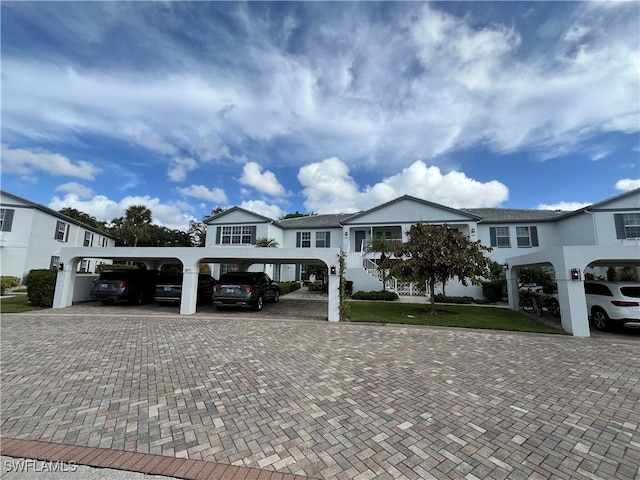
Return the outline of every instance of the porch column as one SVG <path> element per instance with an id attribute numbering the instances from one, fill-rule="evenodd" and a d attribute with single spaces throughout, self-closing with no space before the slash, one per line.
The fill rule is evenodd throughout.
<path id="1" fill-rule="evenodd" d="M 188 315 L 196 313 L 198 280 L 199 274 L 199 265 L 196 264 L 189 267 L 184 264 L 182 289 L 180 309 L 180 315 Z"/>

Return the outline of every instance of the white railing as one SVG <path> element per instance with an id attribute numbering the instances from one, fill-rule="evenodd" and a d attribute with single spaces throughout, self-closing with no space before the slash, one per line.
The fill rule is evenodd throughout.
<path id="1" fill-rule="evenodd" d="M 361 250 L 363 253 L 369 251 L 370 248 L 372 244 L 372 240 L 362 240 L 361 246 Z M 389 245 L 393 247 L 394 248 L 397 246 L 401 245 L 403 242 L 403 238 L 398 238 L 400 239 L 386 239 Z M 376 253 L 374 252 L 368 252 L 371 253 Z"/>
<path id="2" fill-rule="evenodd" d="M 371 260 L 367 258 L 362 258 L 362 262 L 364 270 L 366 270 L 368 274 L 377 279 L 382 281 L 382 276 L 381 271 L 377 264 Z M 396 292 L 398 283 L 396 278 L 388 274 L 385 279 L 385 288 L 394 292 Z"/>
<path id="3" fill-rule="evenodd" d="M 426 281 L 424 285 L 416 283 L 402 282 L 398 282 L 396 292 L 398 295 L 409 296 L 428 296 L 427 292 Z"/>
<path id="4" fill-rule="evenodd" d="M 633 246 L 640 245 L 640 238 L 629 238 L 631 239 L 627 239 L 623 240 L 623 245 L 626 246 Z"/>

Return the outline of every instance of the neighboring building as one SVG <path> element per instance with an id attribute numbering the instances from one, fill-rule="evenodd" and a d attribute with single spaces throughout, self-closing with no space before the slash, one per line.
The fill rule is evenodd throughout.
<path id="1" fill-rule="evenodd" d="M 87 247 L 115 247 L 116 237 L 85 224 L 51 209 L 0 190 L 0 275 L 16 276 L 22 280 L 33 269 L 57 269 L 59 265 L 61 248 L 66 246 Z M 94 272 L 98 263 L 112 263 L 111 259 L 87 258 L 79 266 L 79 271 Z"/>
<path id="2" fill-rule="evenodd" d="M 339 247 L 347 253 L 346 278 L 354 282 L 354 290 L 379 290 L 383 287 L 376 271 L 376 255 L 367 251 L 367 247 L 375 236 L 383 236 L 393 241 L 406 242 L 406 231 L 414 223 L 445 224 L 461 232 L 473 241 L 478 240 L 494 249 L 487 255 L 502 265 L 510 258 L 558 247 L 577 246 L 638 246 L 637 255 L 623 265 L 634 268 L 638 277 L 640 258 L 640 188 L 572 212 L 491 208 L 455 209 L 406 195 L 363 212 L 348 214 L 313 215 L 277 221 L 236 207 L 204 220 L 210 230 L 216 233 L 207 235 L 206 247 L 243 246 L 254 247 L 256 237 L 274 238 L 280 248 L 310 248 Z M 307 279 L 304 265 L 273 264 L 253 266 L 266 269 L 274 279 L 302 281 Z M 456 281 L 447 285 L 447 294 L 482 297 L 481 288 L 472 286 L 464 287 Z M 231 264 L 214 265 L 214 277 L 229 270 L 242 269 L 243 265 Z M 594 262 L 589 273 L 600 277 L 608 267 L 601 262 Z M 398 285 L 392 278 L 389 286 L 401 293 L 422 293 L 414 290 L 407 291 L 408 286 Z"/>

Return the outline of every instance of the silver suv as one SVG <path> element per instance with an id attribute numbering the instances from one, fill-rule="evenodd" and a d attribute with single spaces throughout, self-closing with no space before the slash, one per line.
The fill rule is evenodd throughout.
<path id="1" fill-rule="evenodd" d="M 588 312 L 596 328 L 600 330 L 606 330 L 615 325 L 619 325 L 631 328 L 640 328 L 640 282 L 621 282 L 585 281 L 585 294 Z"/>

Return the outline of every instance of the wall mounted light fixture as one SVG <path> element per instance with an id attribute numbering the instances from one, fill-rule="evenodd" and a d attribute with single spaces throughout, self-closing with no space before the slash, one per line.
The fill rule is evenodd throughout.
<path id="1" fill-rule="evenodd" d="M 573 281 L 577 281 L 581 280 L 581 273 L 579 268 L 571 268 L 570 272 L 571 274 L 571 278 Z"/>

